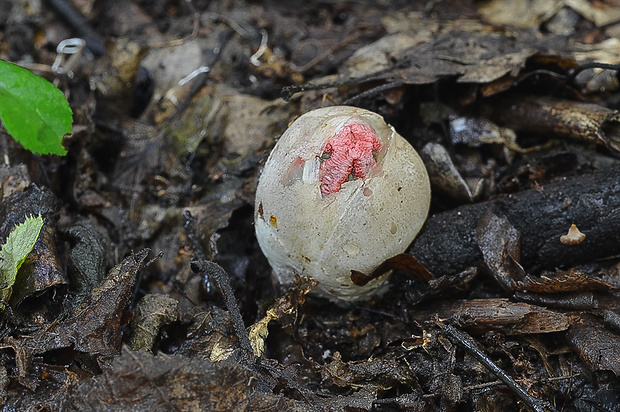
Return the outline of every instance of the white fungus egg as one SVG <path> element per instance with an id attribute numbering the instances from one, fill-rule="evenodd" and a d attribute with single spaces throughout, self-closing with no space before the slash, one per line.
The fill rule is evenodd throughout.
<path id="1" fill-rule="evenodd" d="M 379 277 L 360 287 L 351 281 L 352 271 L 369 274 L 384 261 L 405 251 L 425 222 L 429 208 L 431 194 L 429 180 L 424 164 L 413 147 L 377 114 L 367 110 L 346 106 L 335 106 L 310 111 L 293 122 L 275 145 L 264 167 L 257 186 L 255 209 L 255 226 L 258 242 L 273 269 L 274 275 L 279 283 L 286 285 L 291 283 L 295 275 L 310 276 L 319 282 L 318 289 L 328 296 L 346 300 L 355 300 L 370 296 L 386 280 L 387 276 Z"/>

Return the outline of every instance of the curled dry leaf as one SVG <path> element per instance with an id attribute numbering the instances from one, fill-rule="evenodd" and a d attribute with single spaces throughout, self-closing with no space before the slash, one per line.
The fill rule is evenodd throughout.
<path id="1" fill-rule="evenodd" d="M 295 121 L 278 141 L 267 161 L 259 182 L 256 195 L 255 224 L 258 241 L 280 283 L 290 284 L 295 274 L 308 275 L 319 282 L 318 288 L 329 295 L 346 300 L 353 300 L 370 295 L 384 282 L 385 276 L 375 279 L 360 287 L 351 281 L 352 271 L 369 274 L 384 261 L 404 251 L 423 225 L 429 209 L 430 197 L 429 179 L 423 163 L 414 148 L 378 115 L 366 110 L 345 106 L 338 106 L 315 110 L 305 114 Z"/>

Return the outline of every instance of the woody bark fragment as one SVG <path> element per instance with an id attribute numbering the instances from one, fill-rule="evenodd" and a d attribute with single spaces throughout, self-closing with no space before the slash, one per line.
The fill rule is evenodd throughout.
<path id="1" fill-rule="evenodd" d="M 523 96 L 519 95 L 492 101 L 494 102 L 484 107 L 485 113 L 503 126 L 511 128 L 517 131 L 545 135 L 550 134 L 599 144 L 616 151 L 620 151 L 620 112 L 604 107 L 595 104 L 537 96 Z"/>
<path id="2" fill-rule="evenodd" d="M 430 303 L 422 309 L 412 312 L 411 316 L 420 323 L 429 322 L 436 317 L 458 323 L 464 329 L 471 333 L 482 334 L 492 331 L 497 331 L 509 335 L 515 335 L 545 333 L 564 331 L 569 327 L 569 319 L 567 315 L 534 305 L 521 302 L 512 302 L 506 298 L 493 298 L 489 299 L 479 299 L 448 301 L 443 300 L 437 303 Z"/>
<path id="3" fill-rule="evenodd" d="M 498 216 L 507 218 L 521 235 L 521 263 L 528 273 L 543 269 L 554 269 L 592 261 L 596 259 L 620 254 L 620 166 L 616 165 L 608 169 L 582 176 L 567 178 L 559 182 L 543 185 L 542 190 L 530 189 L 486 202 L 463 206 L 431 216 L 418 236 L 407 251 L 436 276 L 455 274 L 482 261 L 482 254 L 476 240 L 476 228 L 482 216 L 489 210 Z M 563 245 L 558 238 L 565 233 L 572 223 L 576 223 L 588 237 L 579 245 Z"/>

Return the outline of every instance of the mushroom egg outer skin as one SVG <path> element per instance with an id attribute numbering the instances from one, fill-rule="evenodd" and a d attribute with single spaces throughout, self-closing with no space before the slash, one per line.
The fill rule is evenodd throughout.
<path id="1" fill-rule="evenodd" d="M 289 285 L 296 274 L 310 276 L 319 282 L 318 289 L 324 296 L 346 300 L 356 300 L 369 297 L 385 282 L 387 275 L 374 280 L 363 286 L 357 286 L 351 280 L 351 270 L 369 274 L 383 261 L 405 251 L 423 225 L 430 205 L 430 185 L 424 164 L 413 147 L 378 115 L 367 110 L 345 106 L 337 106 L 311 111 L 298 118 L 278 140 L 263 169 L 256 192 L 255 228 L 259 245 L 273 268 L 275 277 L 280 284 Z M 374 131 L 381 144 L 374 144 L 373 159 L 364 159 L 364 168 L 349 164 L 346 152 L 338 158 L 338 142 L 330 139 L 350 124 Z M 320 177 L 327 176 L 330 159 L 345 170 L 353 166 L 349 180 L 331 185 L 327 190 Z M 336 147 L 331 155 L 325 153 L 326 147 Z M 360 171 L 358 177 L 354 176 L 356 166 Z"/>

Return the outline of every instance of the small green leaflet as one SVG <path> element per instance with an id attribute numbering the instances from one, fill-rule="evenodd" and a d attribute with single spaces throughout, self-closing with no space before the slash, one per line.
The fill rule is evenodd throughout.
<path id="1" fill-rule="evenodd" d="M 15 64 L 0 60 L 0 120 L 9 134 L 25 148 L 35 153 L 64 155 L 68 152 L 62 145 L 63 136 L 71 132 L 72 124 L 72 112 L 62 92 L 52 84 L 43 78 Z"/>
<path id="2" fill-rule="evenodd" d="M 36 217 L 27 217 L 24 222 L 16 226 L 9 235 L 7 240 L 0 250 L 0 299 L 5 301 L 9 299 L 16 278 L 17 272 L 33 248 L 39 236 L 43 223 L 42 217 L 40 215 Z"/>

